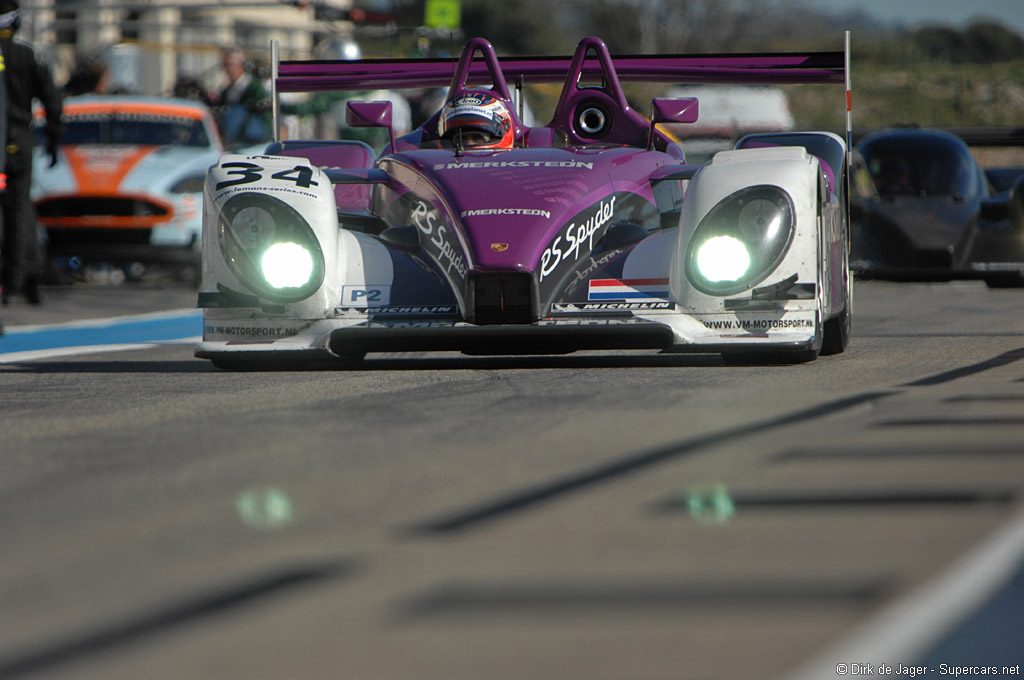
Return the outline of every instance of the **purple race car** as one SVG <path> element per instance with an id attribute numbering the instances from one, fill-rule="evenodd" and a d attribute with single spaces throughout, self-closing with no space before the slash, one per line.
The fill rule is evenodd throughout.
<path id="1" fill-rule="evenodd" d="M 208 171 L 204 201 L 203 272 L 199 303 L 204 310 L 204 334 L 195 354 L 225 368 L 262 368 L 329 359 L 358 359 L 370 352 L 455 350 L 468 354 L 552 354 L 594 349 L 644 349 L 721 354 L 728 361 L 804 361 L 844 351 L 851 335 L 852 301 L 848 254 L 847 143 L 828 131 L 750 135 L 703 165 L 687 164 L 683 149 L 658 124 L 696 122 L 698 102 L 692 98 L 652 100 L 650 120 L 629 107 L 621 81 L 673 83 L 844 83 L 849 53 L 612 57 L 600 38 L 582 39 L 572 58 L 498 58 L 489 42 L 473 38 L 455 60 L 274 61 L 275 97 L 281 92 L 449 86 L 445 106 L 411 134 L 395 138 L 389 102 L 349 102 L 349 125 L 388 128 L 392 140 L 378 157 L 361 141 L 277 141 L 261 156 L 227 155 Z M 564 82 L 549 124 L 525 127 L 517 107 L 523 83 Z"/>

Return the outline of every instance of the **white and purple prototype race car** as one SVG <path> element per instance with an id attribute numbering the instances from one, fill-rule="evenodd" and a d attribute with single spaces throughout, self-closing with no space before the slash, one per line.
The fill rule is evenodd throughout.
<path id="1" fill-rule="evenodd" d="M 847 83 L 848 52 L 612 57 L 601 39 L 583 38 L 572 58 L 498 58 L 489 42 L 473 38 L 456 60 L 278 61 L 274 53 L 274 96 L 282 92 L 449 86 L 447 100 L 483 89 L 511 111 L 511 148 L 478 149 L 443 138 L 439 112 L 412 133 L 395 138 L 389 102 L 348 102 L 348 124 L 389 128 L 392 140 L 378 157 L 361 141 L 276 141 L 260 156 L 226 155 L 208 171 L 204 197 L 203 270 L 199 304 L 204 310 L 204 334 L 195 354 L 227 369 L 293 366 L 326 359 L 358 359 L 371 352 L 456 351 L 476 355 L 555 354 L 597 349 L 640 349 L 721 354 L 726 360 L 799 362 L 845 351 L 850 335 L 852 304 L 848 251 L 847 142 L 829 131 L 749 135 L 702 166 L 687 164 L 684 151 L 659 125 L 696 122 L 698 103 L 694 98 L 653 99 L 650 120 L 629 107 L 620 82 L 707 83 Z M 508 83 L 565 83 L 550 122 L 542 127 L 525 127 Z"/>

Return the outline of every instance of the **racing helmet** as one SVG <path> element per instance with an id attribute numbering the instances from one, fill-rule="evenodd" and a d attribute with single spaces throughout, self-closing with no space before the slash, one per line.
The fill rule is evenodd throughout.
<path id="1" fill-rule="evenodd" d="M 513 147 L 514 134 L 512 117 L 506 105 L 492 94 L 482 91 L 467 91 L 447 102 L 444 106 L 439 121 L 439 134 L 442 139 L 455 141 L 463 146 L 481 149 L 508 149 Z"/>

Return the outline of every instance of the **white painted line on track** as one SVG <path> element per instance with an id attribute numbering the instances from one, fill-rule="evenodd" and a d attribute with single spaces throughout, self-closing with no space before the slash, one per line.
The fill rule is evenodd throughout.
<path id="1" fill-rule="evenodd" d="M 0 355 L 0 364 L 24 362 L 38 360 L 100 353 L 138 350 L 167 345 L 195 345 L 202 341 L 202 336 L 195 336 L 177 339 L 156 341 L 146 343 L 93 345 L 13 352 Z"/>
<path id="2" fill-rule="evenodd" d="M 964 623 L 1014 576 L 1024 555 L 1024 513 L 1022 513 L 934 580 L 890 605 L 852 634 L 785 678 L 785 680 L 825 680 L 842 677 L 837 671 L 838 664 L 868 664 L 874 667 L 873 677 L 897 677 L 893 674 L 877 674 L 877 666 L 887 664 L 895 668 L 900 664 L 911 665 L 916 663 L 957 626 Z"/>
<path id="3" fill-rule="evenodd" d="M 126 322 L 176 318 L 194 316 L 200 316 L 202 312 L 194 308 L 181 309 L 158 312 L 153 312 L 131 315 L 86 319 L 48 324 L 26 325 L 5 325 L 5 331 L 6 335 L 15 335 L 43 330 L 50 330 L 72 328 L 88 328 L 109 326 Z"/>
<path id="4" fill-rule="evenodd" d="M 143 349 L 160 345 L 198 344 L 202 337 L 195 332 L 200 331 L 202 311 L 193 308 L 104 318 L 78 320 L 52 324 L 9 326 L 0 338 L 0 364 L 109 352 Z"/>

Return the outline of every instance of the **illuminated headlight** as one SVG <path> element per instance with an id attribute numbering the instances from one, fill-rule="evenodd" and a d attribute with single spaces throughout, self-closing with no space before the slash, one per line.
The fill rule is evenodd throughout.
<path id="1" fill-rule="evenodd" d="M 264 278 L 268 284 L 277 289 L 300 288 L 308 283 L 313 273 L 314 266 L 313 259 L 308 250 L 302 246 L 290 242 L 286 243 L 278 242 L 267 248 L 261 259 L 261 268 Z"/>
<path id="2" fill-rule="evenodd" d="M 764 279 L 781 263 L 791 243 L 795 224 L 795 211 L 789 195 L 775 186 L 763 185 L 743 189 L 723 199 L 708 213 L 695 230 L 686 255 L 686 269 L 689 280 L 697 290 L 710 295 L 731 295 L 752 288 Z"/>
<path id="3" fill-rule="evenodd" d="M 325 263 L 318 239 L 306 220 L 292 207 L 277 198 L 257 193 L 243 193 L 229 199 L 223 206 L 219 221 L 218 242 L 227 265 L 238 278 L 265 299 L 281 302 L 295 302 L 306 298 L 313 294 L 323 282 Z"/>
<path id="4" fill-rule="evenodd" d="M 702 243 L 696 253 L 696 262 L 698 271 L 703 278 L 713 283 L 734 282 L 742 278 L 750 266 L 750 257 L 746 247 L 743 242 L 731 236 L 715 236 Z"/>

